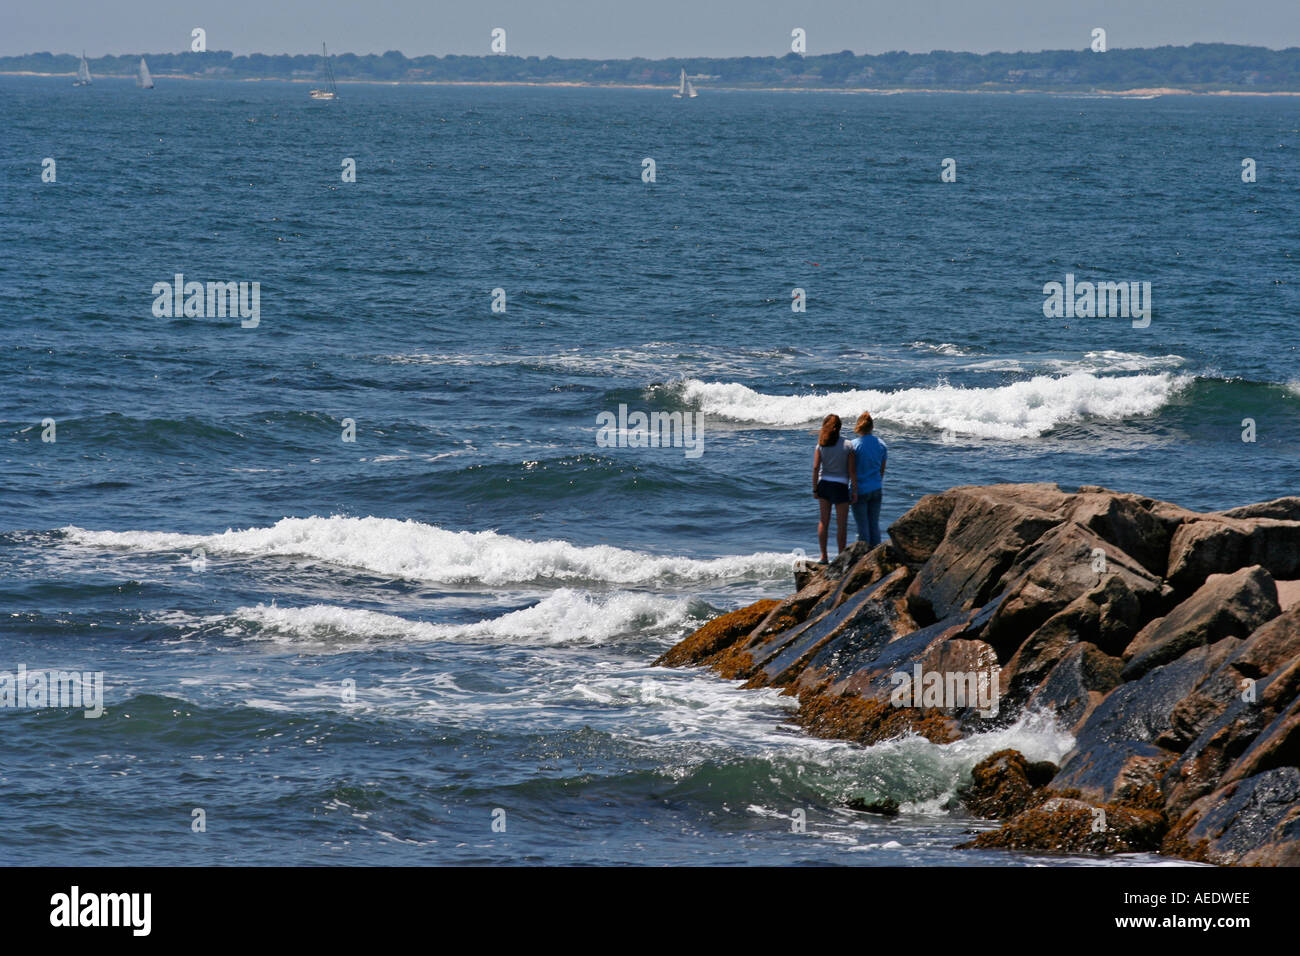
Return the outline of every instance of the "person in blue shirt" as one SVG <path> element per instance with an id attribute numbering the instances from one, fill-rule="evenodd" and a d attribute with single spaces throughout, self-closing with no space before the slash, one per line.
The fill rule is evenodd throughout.
<path id="1" fill-rule="evenodd" d="M 879 520 L 887 452 L 885 443 L 872 434 L 874 423 L 872 417 L 867 411 L 858 417 L 855 428 L 858 437 L 848 442 L 853 451 L 853 457 L 856 465 L 857 493 L 851 505 L 858 530 L 860 540 L 867 540 L 872 548 L 881 543 Z"/>

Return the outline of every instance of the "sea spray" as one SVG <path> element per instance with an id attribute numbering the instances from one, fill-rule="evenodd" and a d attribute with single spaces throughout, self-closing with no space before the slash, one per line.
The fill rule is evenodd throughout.
<path id="1" fill-rule="evenodd" d="M 466 625 L 431 623 L 359 608 L 321 604 L 299 607 L 260 605 L 240 608 L 226 619 L 227 631 L 242 633 L 251 625 L 255 637 L 300 646 L 305 643 L 345 648 L 352 643 L 385 641 L 406 642 L 464 641 L 555 645 L 600 645 L 624 636 L 639 637 L 700 622 L 709 614 L 702 604 L 694 611 L 690 600 L 627 592 L 596 596 L 566 588 L 555 591 L 533 605 Z"/>
<path id="2" fill-rule="evenodd" d="M 710 383 L 691 378 L 681 385 L 682 400 L 698 404 L 707 415 L 738 421 L 789 427 L 815 422 L 830 411 L 853 418 L 868 408 L 876 420 L 909 427 L 925 427 L 978 437 L 1012 440 L 1037 437 L 1060 425 L 1090 417 L 1115 420 L 1154 413 L 1194 379 L 1190 376 L 1168 373 L 1110 376 L 1078 372 L 1061 377 L 1035 376 L 1027 380 L 996 387 L 961 387 L 942 383 L 928 388 L 911 388 L 894 391 L 862 390 L 792 395 L 767 395 L 738 383 Z"/>
<path id="3" fill-rule="evenodd" d="M 588 581 L 615 584 L 696 583 L 750 578 L 783 579 L 790 573 L 789 553 L 764 552 L 707 559 L 649 554 L 606 545 L 580 546 L 561 540 L 530 541 L 491 531 L 457 532 L 410 520 L 334 516 L 282 519 L 271 527 L 231 530 L 215 536 L 143 531 L 93 531 L 71 526 L 61 529 L 67 541 L 77 545 L 150 551 L 184 551 L 187 563 L 194 548 L 203 548 L 208 558 L 221 554 L 254 557 L 303 557 L 383 575 L 426 582 L 496 585 L 550 581 Z"/>

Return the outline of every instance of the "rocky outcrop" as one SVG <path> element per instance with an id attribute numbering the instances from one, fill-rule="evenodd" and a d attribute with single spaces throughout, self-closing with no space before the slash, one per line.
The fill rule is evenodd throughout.
<path id="1" fill-rule="evenodd" d="M 868 745 L 912 732 L 942 743 L 1009 725 L 1028 709 L 1051 712 L 1076 743 L 1059 765 L 1030 762 L 1014 751 L 1000 751 L 976 767 L 962 798 L 970 813 L 1005 821 L 965 846 L 1077 853 L 1156 851 L 1216 863 L 1295 864 L 1300 856 L 1300 497 L 1282 499 L 1204 515 L 1158 500 L 1088 486 L 1071 493 L 1050 483 L 957 488 L 924 498 L 889 529 L 889 540 L 871 551 L 858 542 L 830 563 L 799 570 L 796 594 L 720 616 L 659 658 L 667 666 L 702 664 L 750 686 L 778 687 L 799 700 L 795 721 L 809 733 Z"/>
<path id="2" fill-rule="evenodd" d="M 1286 765 L 1229 784 L 1199 800 L 1164 839 L 1163 851 L 1195 860 L 1248 865 L 1300 866 L 1300 769 Z"/>
<path id="3" fill-rule="evenodd" d="M 1245 637 L 1280 613 L 1276 586 L 1271 575 L 1259 565 L 1230 574 L 1214 574 L 1189 598 L 1168 615 L 1151 622 L 1137 635 L 1122 655 L 1127 662 L 1122 674 L 1124 680 L 1135 680 L 1156 667 L 1176 660 L 1194 647 L 1216 642 L 1227 637 Z"/>
<path id="4" fill-rule="evenodd" d="M 1210 574 L 1229 573 L 1243 567 L 1260 565 L 1276 578 L 1289 579 L 1300 577 L 1300 543 L 1296 535 L 1297 520 L 1256 516 L 1260 514 L 1289 513 L 1289 507 L 1278 508 L 1279 501 L 1183 522 L 1177 529 L 1171 542 L 1167 579 L 1181 593 L 1187 593 L 1199 586 Z M 1252 515 L 1248 517 L 1230 517 L 1244 512 Z M 1284 503 L 1295 499 L 1280 499 Z"/>
<path id="5" fill-rule="evenodd" d="M 1165 819 L 1159 811 L 1118 804 L 1094 805 L 1078 799 L 1053 795 L 1038 806 L 1019 814 L 998 830 L 983 833 L 958 848 L 1003 849 L 1048 853 L 1089 853 L 1146 852 L 1160 849 L 1166 829 Z"/>
<path id="6" fill-rule="evenodd" d="M 1041 805 L 1047 798 L 1044 788 L 1060 769 L 1049 761 L 1031 762 L 1016 750 L 1004 750 L 995 753 L 978 764 L 972 771 L 971 783 L 963 795 L 966 806 L 979 816 L 997 819 L 1007 819 Z"/>
<path id="7" fill-rule="evenodd" d="M 689 637 L 673 647 L 654 662 L 658 666 L 679 666 L 690 663 L 716 664 L 740 637 L 749 634 L 781 603 L 775 600 L 763 600 L 714 619 L 696 631 Z"/>

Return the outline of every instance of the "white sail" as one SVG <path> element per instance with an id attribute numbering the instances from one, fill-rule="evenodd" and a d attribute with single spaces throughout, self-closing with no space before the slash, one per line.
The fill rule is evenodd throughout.
<path id="1" fill-rule="evenodd" d="M 142 89 L 150 89 L 154 88 L 154 83 L 149 72 L 145 58 L 142 56 L 139 66 L 139 72 L 138 81 Z"/>
<path id="2" fill-rule="evenodd" d="M 87 60 L 83 50 L 83 54 L 80 61 L 78 69 L 77 79 L 74 84 L 78 86 L 90 85 L 92 81 Z"/>
<path id="3" fill-rule="evenodd" d="M 686 86 L 687 96 L 690 98 L 694 98 L 698 95 L 693 85 L 690 81 L 687 81 Z"/>
<path id="4" fill-rule="evenodd" d="M 687 94 L 688 82 L 686 78 L 686 74 L 683 68 L 680 75 L 679 86 L 677 92 L 673 94 L 674 98 L 681 98 Z"/>

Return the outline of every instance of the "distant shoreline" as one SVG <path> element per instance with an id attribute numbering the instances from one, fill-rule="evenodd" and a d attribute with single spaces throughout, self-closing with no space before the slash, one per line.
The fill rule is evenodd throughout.
<path id="1" fill-rule="evenodd" d="M 1128 97 L 1183 96 L 1283 97 L 1300 96 L 1300 91 L 1203 90 L 1169 87 L 1139 88 L 1120 90 L 1090 89 L 1030 88 L 1004 89 L 967 88 L 748 86 L 702 86 L 700 92 L 770 92 L 893 95 L 909 93 L 942 94 L 967 94 L 1088 96 L 1092 95 Z M 671 91 L 677 88 L 672 84 L 595 83 L 576 81 L 381 80 L 348 80 L 338 80 L 338 85 L 485 87 L 525 87 Z M 319 85 L 320 79 L 267 77 L 222 77 L 153 73 L 155 81 L 164 80 L 198 81 L 221 80 L 227 82 L 256 83 L 271 82 Z M 74 72 L 46 73 L 31 71 L 0 71 L 0 76 L 24 76 L 54 78 L 77 76 Z M 132 81 L 133 75 L 105 74 L 100 79 Z"/>

